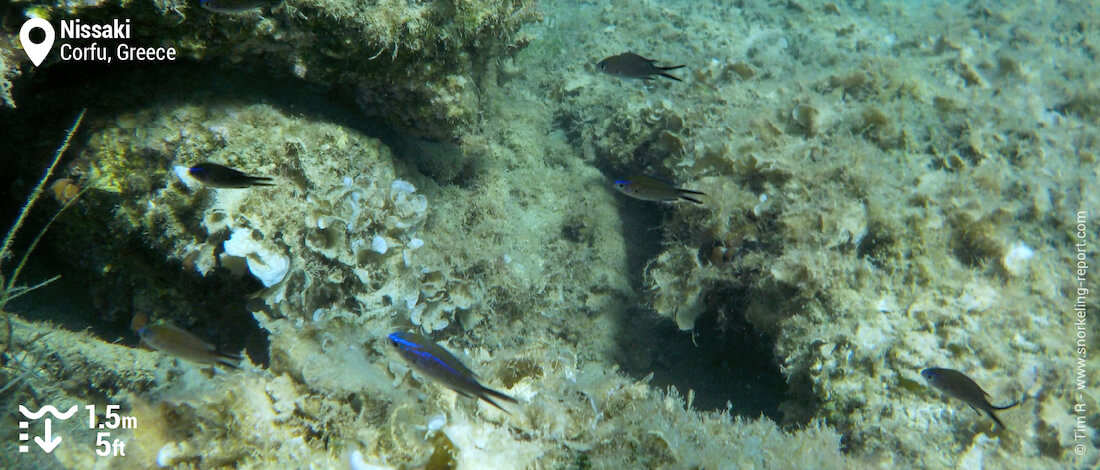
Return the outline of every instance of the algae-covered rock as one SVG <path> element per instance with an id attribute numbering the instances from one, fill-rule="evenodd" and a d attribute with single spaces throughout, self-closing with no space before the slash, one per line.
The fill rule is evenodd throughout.
<path id="1" fill-rule="evenodd" d="M 435 138 L 452 140 L 478 125 L 479 83 L 484 79 L 485 67 L 493 58 L 521 48 L 528 40 L 517 32 L 523 24 L 537 19 L 533 0 L 509 1 L 416 1 L 289 0 L 269 3 L 261 8 L 241 14 L 225 14 L 202 9 L 198 1 L 160 0 L 151 2 L 43 2 L 25 5 L 24 14 L 47 18 L 56 25 L 62 20 L 78 19 L 86 24 L 109 23 L 115 18 L 128 18 L 133 31 L 129 43 L 175 48 L 179 61 L 220 62 L 259 70 L 287 81 L 300 81 L 332 91 L 358 104 L 367 115 L 376 117 L 406 131 Z M 27 60 L 20 51 L 1 48 L 0 84 L 9 83 L 15 61 Z M 17 25 L 6 33 L 19 35 Z M 41 67 L 51 67 L 49 59 Z"/>
<path id="2" fill-rule="evenodd" d="M 923 367 L 955 367 L 970 374 L 1004 404 L 1038 390 L 1059 390 L 1067 384 L 1070 364 L 1052 348 L 1072 318 L 1054 313 L 1073 301 L 1073 282 L 1057 273 L 1071 271 L 1069 234 L 1081 207 L 1095 207 L 1100 194 L 1091 187 L 1096 141 L 1078 134 L 1095 126 L 1088 96 L 1093 83 L 1075 78 L 1096 71 L 1095 61 L 1040 39 L 1057 37 L 1069 16 L 1095 16 L 1082 3 L 1056 12 L 1025 5 L 907 11 L 904 27 L 885 6 L 823 9 L 804 1 L 786 8 L 726 8 L 702 2 L 689 9 L 591 7 L 580 15 L 565 15 L 581 42 L 537 43 L 521 54 L 538 62 L 541 48 L 562 48 L 587 60 L 570 63 L 567 73 L 543 77 L 543 86 L 561 98 L 555 112 L 587 159 L 614 177 L 645 171 L 706 193 L 703 205 L 664 205 L 658 227 L 663 245 L 644 264 L 645 301 L 655 313 L 684 329 L 725 325 L 746 319 L 758 332 L 776 339 L 775 352 L 793 393 L 782 409 L 789 424 L 822 417 L 846 434 L 855 455 L 892 455 L 914 466 L 950 466 L 977 460 L 1000 463 L 1026 458 L 1034 466 L 1069 465 L 1067 446 L 1064 434 L 1039 424 L 1027 437 L 988 441 L 989 419 L 973 419 L 929 391 L 918 373 Z M 603 75 L 583 79 L 597 60 L 629 50 L 665 62 L 688 63 L 684 83 L 623 80 Z M 1033 426 L 1043 409 L 1066 405 L 1066 398 L 1050 396 L 1012 411 L 1021 421 L 1008 427 Z M 1026 58 L 1057 55 L 1071 72 Z M 1054 374 L 1034 371 L 1040 356 L 1059 364 Z M 1024 43 L 1011 31 L 1033 30 Z M 989 14 L 1005 21 L 994 26 L 984 23 Z M 938 22 L 936 15 L 950 15 L 949 25 Z M 648 25 L 644 32 L 624 25 Z"/>
<path id="3" fill-rule="evenodd" d="M 341 449 L 359 448 L 390 459 L 414 461 L 432 452 L 416 429 L 422 412 L 410 410 L 424 390 L 441 391 L 410 379 L 399 357 L 388 355 L 383 337 L 395 330 L 414 329 L 481 336 L 494 329 L 508 330 L 521 318 L 526 328 L 602 332 L 585 340 L 604 343 L 610 331 L 593 328 L 592 321 L 566 318 L 557 302 L 564 297 L 581 299 L 592 313 L 614 308 L 630 291 L 620 273 L 624 255 L 612 219 L 597 209 L 590 214 L 554 213 L 559 202 L 605 208 L 609 192 L 563 195 L 563 190 L 543 184 L 541 192 L 517 193 L 507 179 L 516 177 L 506 166 L 485 166 L 484 183 L 467 188 L 441 187 L 399 162 L 387 146 L 346 127 L 287 114 L 268 104 L 226 104 L 196 99 L 122 113 L 93 127 L 79 156 L 67 164 L 65 175 L 86 188 L 76 215 L 61 222 L 68 254 L 78 256 L 106 300 L 97 314 L 115 323 L 140 313 L 155 321 L 178 324 L 226 349 L 245 348 L 251 359 L 303 389 L 291 407 L 306 407 L 310 427 L 329 427 Z M 254 420 L 238 394 L 271 394 L 269 378 L 258 378 L 233 395 L 203 393 L 193 399 L 142 396 L 129 403 L 134 406 L 148 399 L 176 404 L 149 414 L 183 427 L 250 429 L 272 425 Z M 182 439 L 166 436 L 155 454 L 175 462 L 240 462 L 247 448 L 268 448 L 274 441 L 247 436 L 233 444 L 217 432 Z M 272 177 L 274 185 L 239 189 L 211 188 L 194 179 L 187 168 L 211 160 L 251 174 Z M 562 168 L 535 164 L 524 177 L 536 181 L 561 181 Z M 504 146 L 471 149 L 518 162 L 533 158 Z M 270 459 L 289 451 L 322 460 L 330 457 L 311 444 L 272 453 Z M 493 363 L 482 349 L 470 363 L 490 377 Z M 557 240 L 568 225 L 592 228 L 568 243 Z M 513 387 L 528 387 L 536 370 L 510 374 Z M 190 393 L 191 388 L 157 379 L 165 394 Z M 591 170 L 573 165 L 568 174 L 591 178 Z M 237 417 L 216 425 L 207 420 L 216 414 Z M 201 409 L 182 421 L 183 406 Z M 520 220 L 525 230 L 501 231 Z M 309 402 L 304 393 L 332 397 Z M 516 349 L 493 356 L 528 355 Z M 210 388 L 196 375 L 193 387 Z M 132 383 L 117 388 L 134 392 Z"/>
<path id="4" fill-rule="evenodd" d="M 0 378 L 19 378 L 8 401 L 39 395 L 61 404 L 89 400 L 121 404 L 143 424 L 137 432 L 118 432 L 135 448 L 133 460 L 103 461 L 80 449 L 61 449 L 56 457 L 64 466 L 174 466 L 449 468 L 899 468 L 1095 466 L 1095 447 L 1075 455 L 1075 439 L 1096 443 L 1091 414 L 1076 428 L 1073 404 L 1095 409 L 1095 396 L 1071 394 L 1077 379 L 1096 383 L 1096 356 L 1076 362 L 1066 347 L 1093 323 L 1065 310 L 1095 311 L 1095 280 L 1072 278 L 1078 257 L 1093 260 L 1091 215 L 1100 205 L 1094 94 L 1095 61 L 1064 37 L 1087 37 L 1088 5 L 941 5 L 933 10 L 904 5 L 791 2 L 768 4 L 569 2 L 533 8 L 530 2 L 421 2 L 288 0 L 252 14 L 216 15 L 184 2 L 58 4 L 49 14 L 103 19 L 121 9 L 158 28 L 140 39 L 173 44 L 195 62 L 293 79 L 290 89 L 309 86 L 320 106 L 306 110 L 233 89 L 210 94 L 207 81 L 164 81 L 146 90 L 150 99 L 95 111 L 74 158 L 64 163 L 65 187 L 89 188 L 55 227 L 68 276 L 87 283 L 90 299 L 74 325 L 116 325 L 108 334 L 73 333 L 53 325 L 16 319 Z M 477 373 L 481 382 L 519 400 L 500 411 L 410 370 L 384 339 L 389 332 L 423 332 Z M 246 352 L 242 370 L 208 373 L 163 353 L 140 350 L 123 326 L 135 313 L 174 323 L 226 350 Z M 959 369 L 984 388 L 993 404 L 1023 403 L 998 413 L 1007 430 L 929 387 L 919 374 L 926 366 Z M 644 172 L 705 193 L 700 204 L 639 201 L 614 193 L 610 180 Z M 629 80 L 598 73 L 593 63 L 626 50 L 685 68 L 682 82 Z M 275 180 L 269 188 L 213 189 L 191 180 L 188 167 L 207 160 Z M 325 112 L 331 97 L 389 122 L 385 141 L 365 135 L 363 123 Z M 778 411 L 732 416 L 745 406 L 733 388 L 783 401 Z M 727 365 L 755 348 L 765 351 L 744 368 Z M 548 22 L 517 28 L 545 12 Z"/>
<path id="5" fill-rule="evenodd" d="M 20 75 L 20 69 L 18 65 L 18 51 L 7 47 L 0 46 L 0 103 L 5 107 L 14 108 L 15 104 L 12 97 L 11 90 L 14 80 Z M 13 39 L 0 32 L 0 41 L 9 42 Z"/>

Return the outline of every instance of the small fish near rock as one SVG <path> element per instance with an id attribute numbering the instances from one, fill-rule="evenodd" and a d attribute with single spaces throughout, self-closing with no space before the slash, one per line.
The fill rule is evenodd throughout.
<path id="1" fill-rule="evenodd" d="M 681 79 L 665 72 L 685 67 L 684 65 L 665 67 L 653 65 L 656 60 L 647 58 L 634 53 L 628 52 L 606 58 L 597 63 L 597 69 L 608 74 L 628 78 L 636 78 L 650 80 L 655 76 L 661 76 L 678 81 L 682 81 Z"/>
<path id="2" fill-rule="evenodd" d="M 979 385 L 966 375 L 956 370 L 941 368 L 927 368 L 921 371 L 921 376 L 927 380 L 932 386 L 951 397 L 961 400 L 977 412 L 985 411 L 1002 429 L 1008 429 L 995 414 L 994 410 L 1005 410 L 1018 405 L 1020 400 L 1005 406 L 1000 407 L 992 405 L 988 400 L 989 396 Z"/>
<path id="3" fill-rule="evenodd" d="M 197 364 L 213 366 L 222 365 L 234 369 L 238 369 L 243 356 L 217 351 L 217 348 L 183 329 L 168 324 L 144 324 L 136 329 L 141 339 L 141 345 Z"/>
<path id="4" fill-rule="evenodd" d="M 680 188 L 669 182 L 653 177 L 645 175 L 633 175 L 628 178 L 615 180 L 614 185 L 615 189 L 632 198 L 649 201 L 670 202 L 682 199 L 697 204 L 704 204 L 695 196 L 706 196 L 703 192 Z"/>
<path id="5" fill-rule="evenodd" d="M 508 414 L 493 398 L 512 403 L 518 403 L 516 399 L 502 393 L 483 386 L 478 380 L 478 376 L 463 364 L 452 354 L 426 337 L 415 333 L 395 332 L 388 336 L 390 343 L 396 348 L 403 359 L 417 372 L 438 382 L 464 396 L 481 399 Z"/>
<path id="6" fill-rule="evenodd" d="M 218 188 L 246 188 L 254 186 L 270 186 L 275 185 L 270 177 L 251 176 L 235 169 L 211 162 L 203 162 L 191 167 L 187 171 L 188 175 L 207 186 Z"/>
<path id="7" fill-rule="evenodd" d="M 266 0 L 198 0 L 199 5 L 203 8 L 209 11 L 225 14 L 236 14 L 245 13 L 258 10 L 270 2 Z"/>

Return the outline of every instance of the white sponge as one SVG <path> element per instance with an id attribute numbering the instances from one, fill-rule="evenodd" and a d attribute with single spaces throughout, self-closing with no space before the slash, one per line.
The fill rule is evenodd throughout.
<path id="1" fill-rule="evenodd" d="M 267 247 L 261 242 L 253 238 L 253 230 L 245 228 L 236 228 L 229 239 L 224 242 L 225 255 L 245 258 L 249 271 L 267 287 L 271 287 L 283 280 L 289 270 L 289 258 L 275 249 Z"/>

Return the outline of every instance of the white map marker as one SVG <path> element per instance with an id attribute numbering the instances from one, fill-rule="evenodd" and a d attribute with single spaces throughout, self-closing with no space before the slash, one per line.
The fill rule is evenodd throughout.
<path id="1" fill-rule="evenodd" d="M 20 32 L 20 40 L 24 50 L 34 65 L 39 66 L 51 50 L 55 36 L 55 32 L 51 25 L 47 20 L 40 18 L 30 18 L 22 26 Z M 36 28 L 41 29 L 45 32 L 45 39 L 40 43 L 35 43 L 31 41 L 30 36 L 31 31 Z"/>

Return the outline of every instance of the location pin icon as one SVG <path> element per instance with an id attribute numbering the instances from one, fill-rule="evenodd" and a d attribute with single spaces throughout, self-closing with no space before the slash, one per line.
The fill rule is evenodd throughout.
<path id="1" fill-rule="evenodd" d="M 55 37 L 55 33 L 53 27 L 47 20 L 40 18 L 30 18 L 22 26 L 20 32 L 20 41 L 25 52 L 35 66 L 39 66 L 51 50 Z M 31 41 L 30 34 L 35 28 L 42 29 L 45 34 L 44 40 L 37 44 Z"/>

